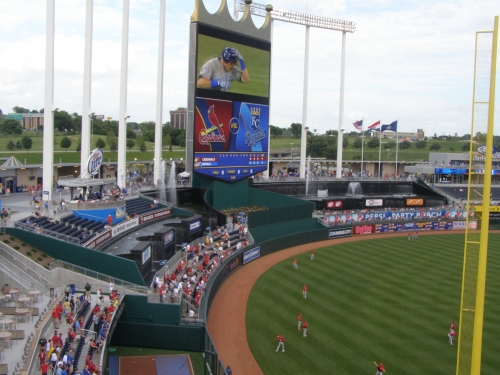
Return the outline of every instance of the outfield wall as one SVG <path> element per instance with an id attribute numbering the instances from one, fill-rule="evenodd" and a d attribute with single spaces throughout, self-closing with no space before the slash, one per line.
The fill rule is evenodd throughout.
<path id="1" fill-rule="evenodd" d="M 180 325 L 182 310 L 181 304 L 169 304 L 147 303 L 147 296 L 126 295 L 124 299 L 125 308 L 119 320 L 111 342 L 112 345 L 117 345 L 143 347 L 173 350 L 181 350 L 203 352 L 205 343 L 205 327 L 201 325 Z"/>

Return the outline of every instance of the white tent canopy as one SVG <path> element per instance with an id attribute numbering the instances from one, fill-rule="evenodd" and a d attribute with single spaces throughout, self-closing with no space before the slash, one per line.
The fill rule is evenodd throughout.
<path id="1" fill-rule="evenodd" d="M 184 178 L 188 178 L 192 175 L 190 173 L 186 172 L 182 172 L 177 175 L 180 177 Z"/>

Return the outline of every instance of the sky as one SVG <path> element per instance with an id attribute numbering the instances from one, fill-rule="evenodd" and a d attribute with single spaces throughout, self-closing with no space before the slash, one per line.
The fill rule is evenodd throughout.
<path id="1" fill-rule="evenodd" d="M 346 36 L 345 85 L 343 127 L 348 131 L 354 130 L 352 122 L 363 119 L 366 126 L 381 119 L 382 125 L 398 120 L 398 131 L 411 132 L 421 127 L 427 135 L 469 134 L 471 127 L 474 73 L 474 57 L 476 32 L 493 30 L 494 15 L 500 15 L 500 3 L 495 0 L 275 0 L 270 3 L 277 8 L 355 22 L 357 31 Z M 0 107 L 5 115 L 15 106 L 41 110 L 44 104 L 45 26 L 46 0 L 1 0 L 2 20 L 0 25 Z M 156 87 L 159 21 L 159 0 L 130 0 L 128 95 L 127 113 L 133 122 L 154 121 L 156 117 Z M 305 41 L 305 26 L 274 21 L 272 55 L 270 124 L 284 128 L 295 122 L 303 124 L 303 96 Z M 307 126 L 319 134 L 339 128 L 342 32 L 311 28 L 310 34 Z M 122 10 L 122 0 L 94 0 L 93 56 L 92 71 L 92 112 L 118 119 L 119 104 Z M 55 106 L 70 113 L 82 113 L 84 41 L 85 33 L 85 0 L 56 0 L 55 65 Z M 166 0 L 166 18 L 163 123 L 169 120 L 169 110 L 187 106 L 188 48 L 190 16 L 194 8 L 194 0 Z M 488 61 L 491 39 L 487 35 L 481 41 L 482 61 Z M 205 5 L 210 12 L 218 10 L 221 0 L 204 0 Z M 263 24 L 263 18 L 254 17 L 257 28 Z M 497 94 L 496 124 L 500 116 Z M 233 9 L 233 0 L 227 0 L 229 9 Z M 481 131 L 477 123 L 474 131 Z"/>

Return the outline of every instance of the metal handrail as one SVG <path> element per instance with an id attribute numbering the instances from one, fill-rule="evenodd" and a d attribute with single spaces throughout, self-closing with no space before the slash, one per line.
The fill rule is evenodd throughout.
<path id="1" fill-rule="evenodd" d="M 62 268 L 67 269 L 74 272 L 82 274 L 88 277 L 92 278 L 108 283 L 113 279 L 115 286 L 135 292 L 135 293 L 147 295 L 149 290 L 147 286 L 138 285 L 119 279 L 110 276 L 102 273 L 79 266 L 60 260 L 54 260 L 50 265 L 50 269 L 51 271 L 57 268 Z"/>
<path id="2" fill-rule="evenodd" d="M 25 273 L 36 281 L 42 285 L 47 289 L 50 287 L 51 283 L 47 278 L 40 274 L 44 273 L 48 276 L 49 271 L 29 258 L 24 256 L 2 243 L 0 243 L 0 254 L 6 259 L 15 265 Z"/>
<path id="3" fill-rule="evenodd" d="M 65 241 L 65 242 L 69 242 L 77 244 L 79 244 L 79 239 L 74 237 L 69 236 L 56 232 L 26 224 L 18 221 L 14 223 L 15 227 L 31 232 L 50 237 Z"/>
<path id="4" fill-rule="evenodd" d="M 125 206 L 125 200 L 113 201 L 115 200 L 102 200 L 100 201 L 92 201 L 66 202 L 66 206 L 71 209 L 75 210 L 82 209 L 93 209 L 100 208 L 98 209 L 109 208 L 114 208 L 118 207 Z"/>

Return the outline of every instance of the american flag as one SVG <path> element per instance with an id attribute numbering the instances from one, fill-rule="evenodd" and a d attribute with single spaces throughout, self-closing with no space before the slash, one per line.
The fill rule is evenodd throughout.
<path id="1" fill-rule="evenodd" d="M 354 127 L 359 131 L 362 131 L 363 130 L 362 126 L 363 120 L 359 120 L 361 121 L 357 121 L 353 123 Z"/>

